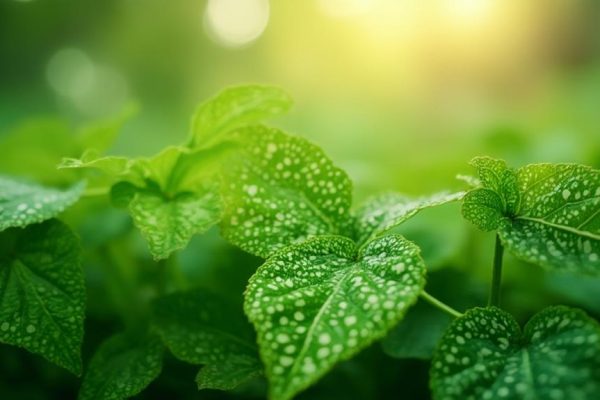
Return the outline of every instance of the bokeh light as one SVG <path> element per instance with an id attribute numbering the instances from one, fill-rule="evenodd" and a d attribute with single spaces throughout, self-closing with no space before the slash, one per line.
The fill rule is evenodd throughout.
<path id="1" fill-rule="evenodd" d="M 209 0 L 206 7 L 204 18 L 208 33 L 218 42 L 227 46 L 236 47 L 245 45 L 257 39 L 263 32 L 266 28 L 269 20 L 269 0 Z"/>

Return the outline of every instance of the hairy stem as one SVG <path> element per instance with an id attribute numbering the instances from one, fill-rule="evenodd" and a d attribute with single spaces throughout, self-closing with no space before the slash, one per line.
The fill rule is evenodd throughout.
<path id="1" fill-rule="evenodd" d="M 463 314 L 457 311 L 426 292 L 424 290 L 420 295 L 421 297 L 435 307 L 457 318 L 463 316 Z"/>
<path id="2" fill-rule="evenodd" d="M 504 249 L 498 234 L 496 234 L 495 245 L 495 250 L 493 264 L 493 269 L 491 289 L 488 304 L 488 306 L 499 306 L 500 300 L 500 294 L 502 271 L 503 255 Z"/>

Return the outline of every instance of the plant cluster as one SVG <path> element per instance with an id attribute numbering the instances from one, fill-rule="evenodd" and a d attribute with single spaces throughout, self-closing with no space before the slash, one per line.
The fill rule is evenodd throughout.
<path id="1" fill-rule="evenodd" d="M 151 312 L 138 323 L 102 342 L 85 369 L 79 399 L 123 399 L 139 393 L 160 374 L 165 349 L 182 361 L 201 366 L 196 379 L 199 388 L 229 390 L 257 376 L 266 375 L 271 400 L 288 400 L 315 383 L 341 361 L 349 359 L 374 342 L 386 337 L 420 298 L 448 313 L 454 319 L 439 341 L 431 362 L 430 383 L 433 399 L 600 399 L 600 324 L 580 310 L 556 305 L 538 312 L 522 330 L 513 317 L 499 307 L 503 249 L 519 259 L 548 269 L 587 274 L 600 274 L 600 171 L 574 164 L 532 164 L 514 170 L 500 160 L 480 156 L 472 161 L 478 177 L 469 177 L 467 191 L 412 198 L 392 193 L 376 196 L 355 208 L 352 201 L 352 181 L 317 145 L 261 122 L 288 110 L 292 100 L 280 90 L 269 86 L 244 86 L 227 89 L 201 105 L 195 113 L 188 141 L 145 159 L 101 155 L 109 136 L 104 129 L 87 136 L 89 146 L 80 158 L 65 158 L 59 167 L 87 178 L 61 190 L 7 176 L 0 177 L 0 341 L 24 348 L 78 375 L 82 374 L 81 348 L 84 332 L 86 290 L 79 239 L 68 226 L 55 217 L 90 193 L 108 194 L 113 205 L 127 210 L 160 268 L 167 271 L 157 297 L 149 300 Z M 460 313 L 426 292 L 426 266 L 417 245 L 393 230 L 425 209 L 461 200 L 463 216 L 483 231 L 496 231 L 496 250 L 489 305 Z M 194 235 L 202 234 L 217 223 L 224 239 L 264 261 L 248 282 L 242 311 L 233 301 L 201 288 L 188 288 L 178 277 L 174 253 L 186 247 Z M 384 344 L 389 353 L 400 353 L 411 344 L 409 335 Z"/>

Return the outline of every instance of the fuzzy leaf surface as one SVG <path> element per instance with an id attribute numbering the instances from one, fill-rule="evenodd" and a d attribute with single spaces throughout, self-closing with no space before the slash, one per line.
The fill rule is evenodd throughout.
<path id="1" fill-rule="evenodd" d="M 176 358 L 192 364 L 206 365 L 198 373 L 197 382 L 200 388 L 208 388 L 228 390 L 249 379 L 260 374 L 262 370 L 251 327 L 239 310 L 220 297 L 203 290 L 197 289 L 191 291 L 173 294 L 159 299 L 154 304 L 154 324 L 163 341 Z"/>
<path id="2" fill-rule="evenodd" d="M 497 308 L 474 308 L 454 322 L 444 336 L 432 361 L 431 384 L 434 399 L 454 400 L 483 399 L 515 399 L 532 400 L 571 399 L 595 399 L 600 393 L 600 325 L 580 310 L 559 306 L 546 309 L 535 315 L 526 325 L 522 331 L 511 315 Z"/>
<path id="3" fill-rule="evenodd" d="M 553 269 L 592 274 L 600 274 L 600 171 L 584 166 L 572 164 L 535 164 L 526 166 L 514 171 L 509 169 L 503 164 L 495 163 L 495 169 L 483 169 L 482 181 L 483 187 L 472 190 L 465 197 L 463 204 L 463 216 L 484 230 L 497 230 L 506 248 L 520 259 Z"/>
<path id="4" fill-rule="evenodd" d="M 328 372 L 337 362 L 348 359 L 377 339 L 381 338 L 402 319 L 407 310 L 417 299 L 425 283 L 425 268 L 417 246 L 398 235 L 389 235 L 374 240 L 359 250 L 352 240 L 338 236 L 321 236 L 281 250 L 267 260 L 250 280 L 245 296 L 245 311 L 257 331 L 261 355 L 270 384 L 271 399 L 284 400 L 289 399 L 315 382 Z"/>
<path id="5" fill-rule="evenodd" d="M 78 375 L 81 371 L 80 347 L 82 342 L 85 301 L 85 289 L 80 257 L 79 241 L 67 226 L 56 220 L 50 220 L 40 224 L 31 225 L 24 229 L 13 228 L 0 233 L 0 342 L 18 346 L 41 355 L 50 361 Z"/>
<path id="6" fill-rule="evenodd" d="M 79 199 L 85 186 L 83 182 L 78 183 L 65 190 L 50 188 L 33 183 L 20 180 L 5 176 L 0 176 L 0 232 L 11 227 L 24 227 L 31 224 L 42 222 L 56 216 L 73 204 Z"/>
<path id="7" fill-rule="evenodd" d="M 127 334 L 117 334 L 104 341 L 94 355 L 91 361 L 81 387 L 78 398 L 80 400 L 119 400 L 129 398 L 139 393 L 144 389 L 160 374 L 162 367 L 163 346 L 159 338 L 149 335 L 132 337 Z"/>
<path id="8" fill-rule="evenodd" d="M 228 88 L 200 105 L 193 117 L 189 147 L 193 148 L 200 147 L 208 147 L 222 140 L 227 133 L 246 125 L 254 124 L 286 112 L 291 107 L 292 103 L 290 96 L 281 89 L 273 86 L 257 85 L 249 85 Z"/>
<path id="9" fill-rule="evenodd" d="M 247 252 L 266 258 L 278 249 L 291 244 L 301 242 L 312 236 L 332 234 L 347 234 L 348 226 L 352 184 L 345 172 L 334 165 L 321 149 L 302 138 L 285 134 L 279 130 L 260 126 L 253 126 L 238 131 L 236 137 L 242 144 L 240 153 L 227 168 L 222 189 L 224 206 L 222 228 L 224 237 Z"/>

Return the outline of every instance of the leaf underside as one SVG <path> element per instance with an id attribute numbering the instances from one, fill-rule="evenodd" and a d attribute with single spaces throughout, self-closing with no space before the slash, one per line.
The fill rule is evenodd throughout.
<path id="1" fill-rule="evenodd" d="M 452 400 L 505 399 L 535 400 L 568 399 L 596 399 L 600 394 L 600 325 L 580 310 L 557 306 L 545 309 L 533 317 L 522 332 L 515 320 L 508 313 L 496 308 L 478 308 L 470 310 L 462 317 L 455 321 L 442 339 L 432 362 L 431 375 L 431 385 L 434 399 Z"/>
<path id="2" fill-rule="evenodd" d="M 331 162 L 320 148 L 301 138 L 288 135 L 278 130 L 261 126 L 253 126 L 236 131 L 236 137 L 242 144 L 243 149 L 226 171 L 222 188 L 224 207 L 222 225 L 222 231 L 225 238 L 248 252 L 266 258 L 277 250 L 290 244 L 301 242 L 310 237 L 319 235 L 347 233 L 352 186 L 349 177 Z"/>
<path id="3" fill-rule="evenodd" d="M 163 347 L 159 338 L 150 335 L 133 337 L 127 334 L 116 334 L 101 344 L 91 361 L 81 387 L 78 398 L 80 400 L 119 400 L 129 398 L 139 393 L 145 388 L 159 375 L 162 368 L 162 361 Z"/>
<path id="4" fill-rule="evenodd" d="M 0 176 L 0 232 L 11 227 L 24 227 L 28 225 L 45 221 L 58 215 L 78 200 L 85 186 L 83 182 L 78 183 L 65 190 L 60 190 L 46 187 L 33 183 L 27 182 L 4 176 Z"/>
<path id="5" fill-rule="evenodd" d="M 85 290 L 80 258 L 80 250 L 78 240 L 68 227 L 56 220 L 50 220 L 40 224 L 32 225 L 24 229 L 13 228 L 0 233 L 0 336 L 0 341 L 21 347 L 41 355 L 50 361 L 69 370 L 75 374 L 79 374 L 81 370 L 80 348 L 83 336 L 83 328 L 85 300 Z"/>
<path id="6" fill-rule="evenodd" d="M 416 246 L 398 235 L 388 235 L 368 243 L 359 253 L 353 240 L 338 236 L 320 236 L 282 250 L 269 259 L 250 280 L 245 296 L 245 311 L 257 331 L 261 355 L 270 383 L 270 397 L 279 400 L 289 399 L 319 379 L 338 362 L 349 358 L 374 341 L 382 337 L 402 318 L 406 311 L 416 300 L 424 285 L 425 268 Z"/>

